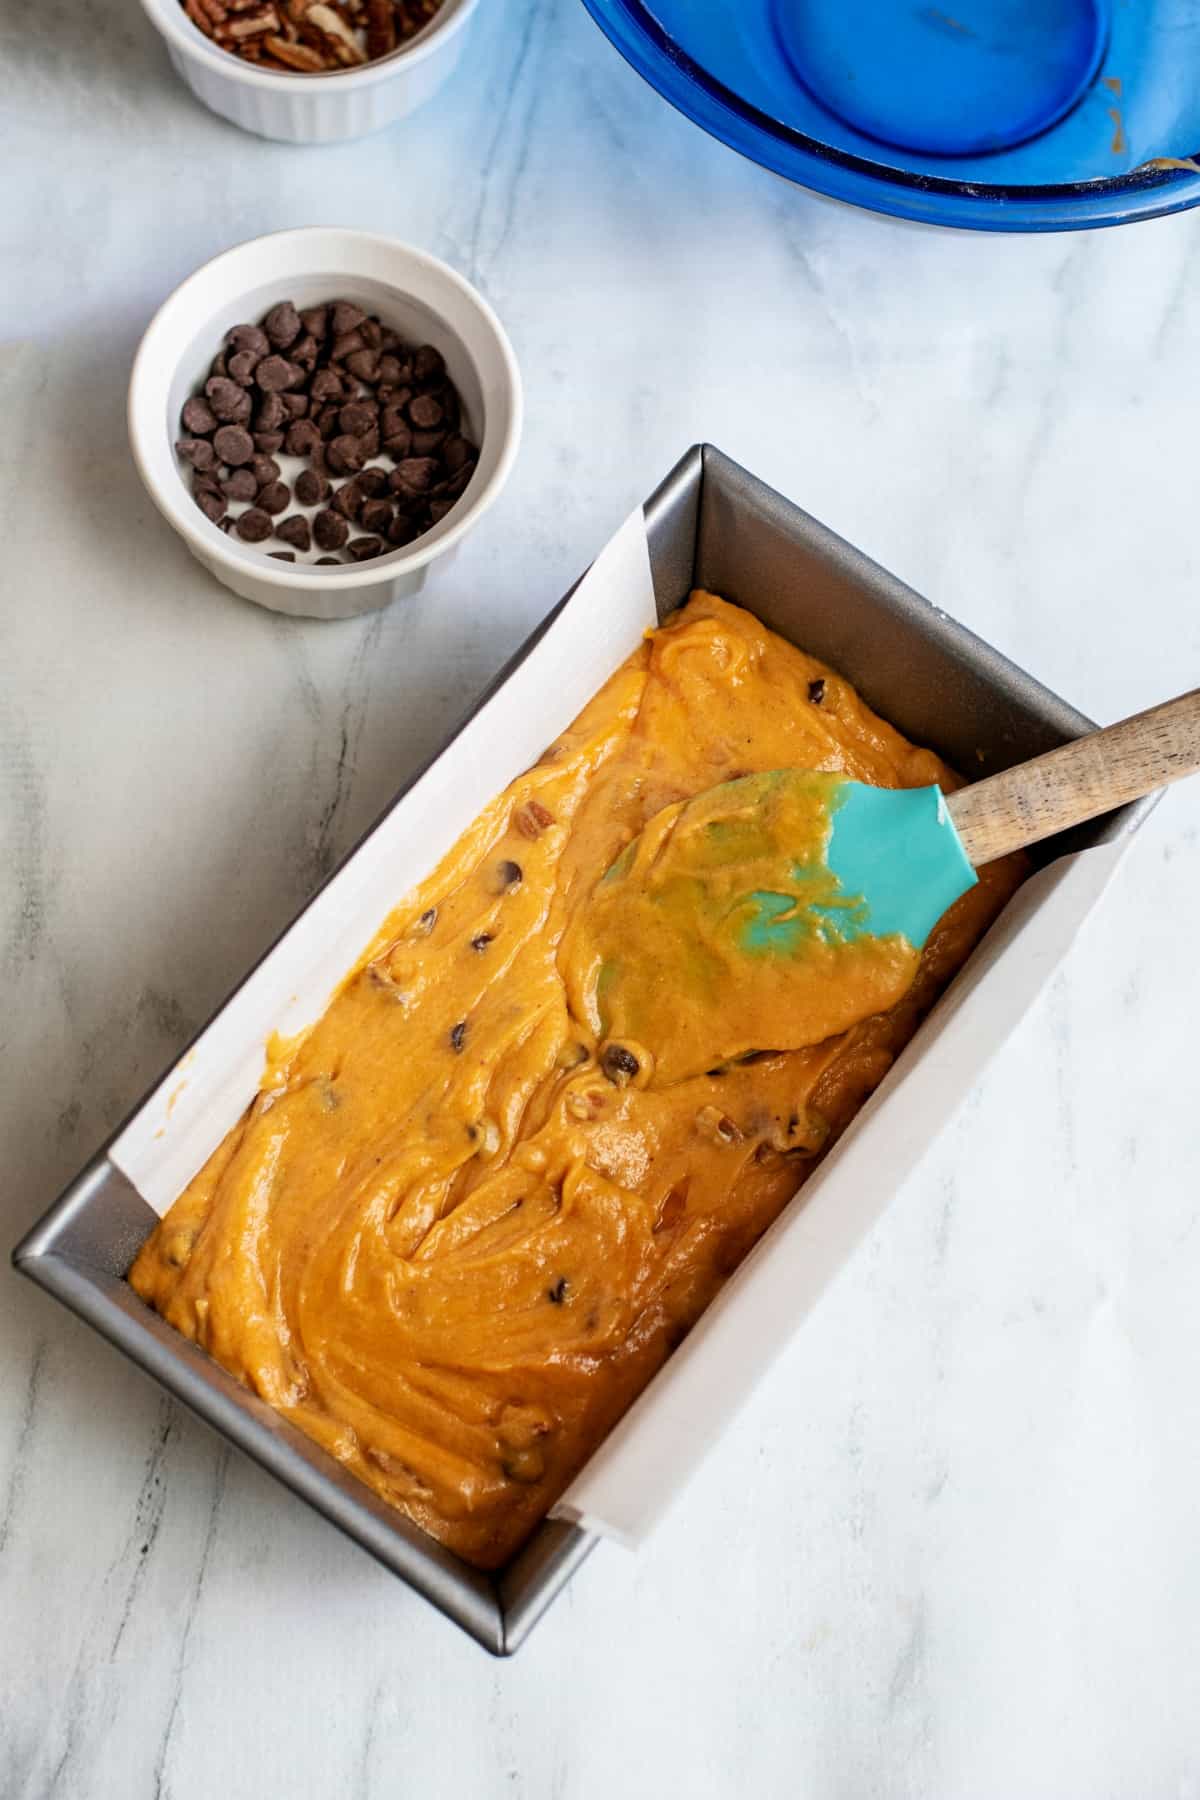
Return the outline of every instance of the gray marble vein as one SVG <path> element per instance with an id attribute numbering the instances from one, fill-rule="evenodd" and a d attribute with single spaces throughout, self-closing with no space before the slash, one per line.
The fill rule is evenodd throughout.
<path id="1" fill-rule="evenodd" d="M 239 136 L 184 94 L 136 5 L 0 5 L 0 70 L 9 179 L 0 221 L 0 1022 L 0 1239 L 15 1241 L 453 725 L 515 645 L 691 441 L 714 440 L 1101 720 L 1200 681 L 1194 439 L 1200 215 L 1071 239 L 940 234 L 823 203 L 740 160 L 661 104 L 603 41 L 577 0 L 484 0 L 463 68 L 427 115 L 365 144 L 297 151 Z M 6 1269 L 0 1270 L 0 1800 L 261 1800 L 261 1796 L 560 1800 L 761 1794 L 772 1800 L 1200 1800 L 1200 1308 L 1200 1114 L 1194 1100 L 1200 967 L 1191 945 L 1200 871 L 1200 796 L 1180 789 L 1165 800 L 1044 1000 L 954 1120 L 644 1553 L 597 1552 L 512 1664 L 495 1665 L 392 1578 L 157 1394 L 110 1349 Z M 137 338 L 170 288 L 221 247 L 259 232 L 326 219 L 394 233 L 448 257 L 480 284 L 510 327 L 527 385 L 527 436 L 504 499 L 428 592 L 382 616 L 329 627 L 278 618 L 235 601 L 193 562 L 144 497 L 124 446 L 123 394 Z"/>
<path id="2" fill-rule="evenodd" d="M 216 1462 L 206 1534 L 178 1640 L 178 1655 L 172 1678 L 170 1701 L 165 1723 L 157 1749 L 154 1766 L 154 1800 L 167 1800 L 172 1790 L 168 1775 L 168 1765 L 171 1755 L 176 1724 L 179 1717 L 189 1663 L 189 1651 L 193 1630 L 205 1592 L 205 1581 L 218 1531 L 220 1510 L 230 1452 L 222 1449 Z"/>
<path id="3" fill-rule="evenodd" d="M 27 1475 L 31 1436 L 36 1424 L 39 1393 L 46 1357 L 45 1342 L 38 1342 L 31 1347 L 26 1386 L 19 1415 L 0 1515 L 0 1556 L 4 1555 L 14 1531 Z"/>

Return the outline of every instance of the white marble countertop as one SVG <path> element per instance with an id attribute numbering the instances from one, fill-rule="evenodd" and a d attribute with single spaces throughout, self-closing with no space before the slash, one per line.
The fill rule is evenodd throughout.
<path id="1" fill-rule="evenodd" d="M 1103 721 L 1200 680 L 1195 429 L 1200 213 L 1111 233 L 1036 239 L 934 233 L 826 204 L 740 160 L 669 111 L 624 67 L 573 0 L 490 0 L 465 68 L 430 114 L 362 146 L 296 151 L 240 136 L 187 97 L 131 0 L 50 1 L 6 16 L 0 471 L 5 567 L 0 625 L 0 915 L 3 1168 L 0 1241 L 15 1241 L 628 511 L 695 438 L 712 439 Z M 1200 788 L 1165 800 L 1064 971 L 644 1553 L 601 1546 L 513 1663 L 495 1664 L 413 1594 L 188 1418 L 41 1292 L 0 1271 L 0 1794 L 110 1800 L 419 1795 L 605 1800 L 612 1795 L 1195 1799 L 1200 1795 L 1200 1113 L 1196 1101 Z M 265 230 L 320 221 L 387 229 L 450 259 L 485 290 L 511 330 L 528 384 L 528 434 L 512 486 L 453 569 L 417 602 L 344 626 L 298 625 L 235 601 L 193 562 L 143 496 L 123 444 L 123 391 L 136 338 L 164 294 L 219 248 Z"/>

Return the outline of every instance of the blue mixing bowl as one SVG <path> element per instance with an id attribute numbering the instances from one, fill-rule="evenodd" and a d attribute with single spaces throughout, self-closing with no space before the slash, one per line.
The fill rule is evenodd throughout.
<path id="1" fill-rule="evenodd" d="M 745 156 L 809 188 L 875 210 L 937 224 L 996 230 L 1054 230 L 1117 224 L 1183 209 L 1200 202 L 1200 0 L 802 0 L 583 0 L 595 21 L 636 70 L 687 117 Z"/>

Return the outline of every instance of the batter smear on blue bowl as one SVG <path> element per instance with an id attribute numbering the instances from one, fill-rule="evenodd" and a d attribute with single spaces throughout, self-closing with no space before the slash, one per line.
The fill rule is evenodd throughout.
<path id="1" fill-rule="evenodd" d="M 319 1021 L 270 1060 L 258 1097 L 140 1251 L 129 1278 L 144 1300 L 410 1519 L 475 1566 L 495 1569 L 511 1557 L 853 1116 L 1023 877 L 1022 858 L 990 865 L 932 929 L 919 952 L 899 931 L 879 940 L 861 932 L 821 871 L 835 776 L 885 788 L 958 787 L 952 770 L 879 719 L 841 677 L 716 596 L 699 591 L 625 662 L 537 764 L 496 797 L 427 880 L 396 909 Z M 757 972 L 751 1006 L 740 1003 L 726 1058 L 708 1067 L 670 1066 L 640 1043 L 638 1006 L 668 1007 L 679 1020 L 708 1001 L 694 969 L 671 966 L 671 931 L 618 903 L 645 829 L 720 786 L 802 770 L 773 826 L 742 812 L 703 840 L 700 873 L 760 898 L 737 921 L 739 947 Z M 760 971 L 787 967 L 788 944 L 821 961 L 830 1011 L 813 1011 L 815 1040 L 793 1050 L 797 989 Z M 634 989 L 634 1012 L 616 1019 L 606 1011 L 604 971 L 633 943 L 660 947 L 663 969 Z M 767 830 L 781 828 L 800 852 L 791 909 L 757 879 Z"/>

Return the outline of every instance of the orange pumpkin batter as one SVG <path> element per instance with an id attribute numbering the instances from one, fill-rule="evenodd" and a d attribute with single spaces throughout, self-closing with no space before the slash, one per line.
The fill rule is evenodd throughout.
<path id="1" fill-rule="evenodd" d="M 320 1021 L 269 1066 L 261 1093 L 143 1247 L 129 1276 L 139 1295 L 429 1534 L 483 1569 L 508 1560 L 854 1114 L 1022 877 L 1020 861 L 991 866 L 934 930 L 909 993 L 893 1008 L 809 1049 L 762 1055 L 664 1086 L 603 1061 L 593 1030 L 570 1010 L 558 953 L 565 931 L 605 870 L 658 810 L 738 774 L 789 767 L 836 771 L 882 786 L 960 785 L 933 753 L 912 747 L 832 672 L 721 599 L 699 591 L 623 665 L 539 763 L 492 802 L 425 883 L 394 914 Z M 773 1021 L 764 1013 L 758 1046 L 770 1053 Z"/>

